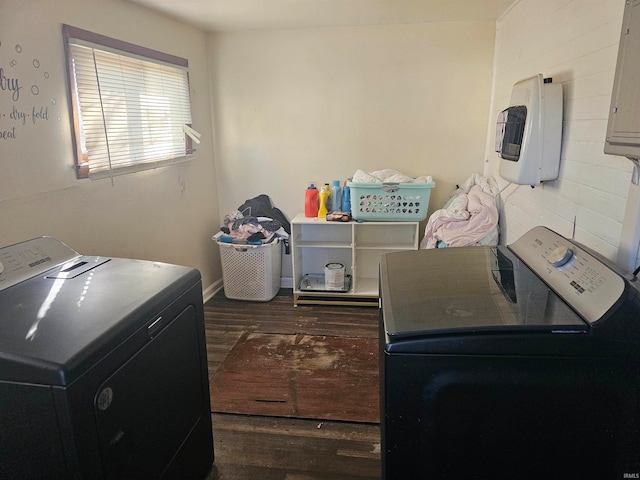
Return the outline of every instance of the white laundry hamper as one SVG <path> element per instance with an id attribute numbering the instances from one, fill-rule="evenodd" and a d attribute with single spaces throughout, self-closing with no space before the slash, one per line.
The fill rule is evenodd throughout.
<path id="1" fill-rule="evenodd" d="M 220 252 L 223 276 L 224 293 L 227 298 L 232 299 L 251 301 L 269 301 L 275 297 L 280 287 L 282 247 L 278 238 L 272 242 L 259 245 L 245 245 L 217 242 L 220 248 Z"/>

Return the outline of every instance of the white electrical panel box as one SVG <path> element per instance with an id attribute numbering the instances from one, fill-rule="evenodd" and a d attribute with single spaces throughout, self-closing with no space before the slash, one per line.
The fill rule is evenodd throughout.
<path id="1" fill-rule="evenodd" d="M 496 129 L 496 150 L 501 158 L 499 169 L 500 176 L 510 182 L 519 184 L 536 185 L 544 181 L 554 180 L 558 178 L 562 135 L 563 99 L 562 84 L 552 84 L 551 79 L 545 79 L 539 74 L 517 82 L 513 87 L 509 107 L 499 114 Z"/>

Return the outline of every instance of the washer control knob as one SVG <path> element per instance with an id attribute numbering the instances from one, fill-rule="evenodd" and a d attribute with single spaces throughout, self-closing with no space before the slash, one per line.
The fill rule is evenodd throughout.
<path id="1" fill-rule="evenodd" d="M 566 246 L 560 246 L 551 252 L 548 258 L 550 264 L 555 267 L 560 267 L 568 263 L 572 258 L 574 254 L 573 250 Z"/>

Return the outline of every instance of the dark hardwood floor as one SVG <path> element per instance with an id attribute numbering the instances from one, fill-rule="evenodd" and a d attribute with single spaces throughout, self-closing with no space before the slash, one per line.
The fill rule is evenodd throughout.
<path id="1" fill-rule="evenodd" d="M 212 414 L 215 460 L 213 469 L 206 480 L 356 480 L 380 478 L 380 432 L 378 424 L 319 421 L 315 420 L 226 414 Z M 244 332 L 276 333 L 378 338 L 378 308 L 366 307 L 300 305 L 294 308 L 292 290 L 283 288 L 271 302 L 246 302 L 226 299 L 221 291 L 205 304 L 205 320 L 209 373 L 214 372 L 237 341 Z"/>

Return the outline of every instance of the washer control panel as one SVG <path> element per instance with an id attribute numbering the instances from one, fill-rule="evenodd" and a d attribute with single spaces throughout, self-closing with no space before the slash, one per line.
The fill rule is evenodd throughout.
<path id="1" fill-rule="evenodd" d="M 30 240 L 1 248 L 0 250 L 0 291 L 47 271 L 57 266 L 81 256 L 58 240 L 51 237 L 41 237 Z"/>
<path id="2" fill-rule="evenodd" d="M 545 227 L 532 228 L 509 247 L 523 262 L 585 319 L 592 323 L 596 322 L 623 296 L 625 289 L 625 280 L 609 267 L 589 253 L 562 236 Z"/>
<path id="3" fill-rule="evenodd" d="M 547 260 L 555 267 L 559 267 L 563 266 L 573 259 L 574 255 L 574 250 L 564 245 L 559 247 L 554 250 L 548 255 Z"/>

